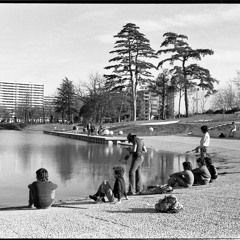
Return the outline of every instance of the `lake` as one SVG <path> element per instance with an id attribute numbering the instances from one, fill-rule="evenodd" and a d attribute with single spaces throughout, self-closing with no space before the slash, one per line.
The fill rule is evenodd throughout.
<path id="1" fill-rule="evenodd" d="M 86 197 L 90 194 L 95 193 L 100 183 L 106 179 L 113 185 L 114 179 L 112 175 L 112 168 L 121 164 L 125 169 L 125 179 L 128 187 L 128 173 L 130 162 L 123 166 L 119 161 L 121 154 L 122 145 L 109 145 L 90 143 L 72 139 L 44 134 L 38 131 L 24 131 L 0 130 L 0 168 L 1 172 L 0 177 L 0 207 L 8 207 L 13 206 L 28 205 L 28 185 L 36 180 L 36 171 L 40 168 L 47 168 L 49 175 L 49 180 L 58 185 L 55 201 L 66 200 Z M 142 167 L 142 173 L 143 183 L 145 186 L 149 185 L 164 184 L 167 182 L 169 174 L 182 170 L 182 164 L 186 159 L 191 162 L 195 168 L 195 156 L 187 156 L 148 148 L 148 152 L 144 156 L 144 161 Z"/>

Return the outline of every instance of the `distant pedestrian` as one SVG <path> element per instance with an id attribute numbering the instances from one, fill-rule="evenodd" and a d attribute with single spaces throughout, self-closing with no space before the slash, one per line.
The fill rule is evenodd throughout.
<path id="1" fill-rule="evenodd" d="M 104 180 L 97 190 L 96 194 L 92 195 L 89 195 L 89 198 L 93 199 L 96 203 L 103 203 L 105 202 L 105 198 L 106 196 L 109 202 L 121 203 L 121 200 L 123 196 L 128 200 L 127 194 L 126 193 L 126 189 L 124 177 L 124 169 L 120 166 L 113 168 L 114 176 L 115 180 L 113 189 L 107 180 Z M 117 200 L 117 202 L 115 202 L 115 197 Z"/>
<path id="2" fill-rule="evenodd" d="M 211 178 L 210 183 L 214 182 L 217 178 L 218 176 L 218 172 L 215 166 L 213 165 L 212 160 L 211 158 L 207 157 L 205 157 L 205 159 L 206 165 L 211 175 Z"/>
<path id="3" fill-rule="evenodd" d="M 98 132 L 98 135 L 102 135 L 103 131 L 103 127 L 101 123 L 100 125 L 97 132 Z"/>
<path id="4" fill-rule="evenodd" d="M 92 124 L 91 122 L 88 122 L 86 128 L 87 128 L 87 132 L 88 136 L 91 134 L 91 130 Z"/>
<path id="5" fill-rule="evenodd" d="M 206 125 L 202 125 L 204 126 L 201 126 L 201 131 L 203 134 L 203 135 L 200 141 L 200 144 L 195 150 L 197 153 L 200 149 L 200 154 L 201 158 L 203 158 L 207 156 L 207 150 L 209 146 L 210 142 L 210 136 L 208 131 L 208 127 Z"/>
<path id="6" fill-rule="evenodd" d="M 148 151 L 143 141 L 135 135 L 134 135 L 131 133 L 129 133 L 127 137 L 128 141 L 128 142 L 133 144 L 132 148 L 130 151 L 130 152 L 132 155 L 132 160 L 129 172 L 129 186 L 128 195 L 134 195 L 139 193 L 142 189 L 141 169 L 142 162 L 144 161 L 143 153 Z"/>
<path id="7" fill-rule="evenodd" d="M 57 184 L 55 184 L 48 180 L 48 172 L 45 168 L 41 168 L 36 171 L 36 177 L 37 181 L 34 181 L 32 184 L 28 185 L 29 191 L 29 203 L 28 207 L 33 209 L 34 205 L 37 209 L 45 209 L 51 207 L 55 197 L 55 189 L 57 189 Z"/>
<path id="8" fill-rule="evenodd" d="M 194 176 L 194 184 L 197 185 L 205 185 L 209 183 L 211 179 L 211 175 L 206 165 L 204 158 L 199 158 L 198 157 L 197 162 L 198 167 L 192 170 L 192 172 Z"/>
<path id="9" fill-rule="evenodd" d="M 229 137 L 234 137 L 236 130 L 236 126 L 235 122 L 232 122 L 232 125 L 229 133 Z"/>
<path id="10" fill-rule="evenodd" d="M 94 135 L 95 131 L 95 127 L 92 123 L 91 126 L 91 130 L 90 128 L 91 134 L 92 135 Z"/>

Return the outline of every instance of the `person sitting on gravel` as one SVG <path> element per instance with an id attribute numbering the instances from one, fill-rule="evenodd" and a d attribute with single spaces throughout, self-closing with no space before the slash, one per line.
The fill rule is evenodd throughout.
<path id="1" fill-rule="evenodd" d="M 207 153 L 207 149 L 210 143 L 210 136 L 208 132 L 208 127 L 206 125 L 202 125 L 204 126 L 201 126 L 201 130 L 203 134 L 203 135 L 200 141 L 200 144 L 195 150 L 197 153 L 200 149 L 200 154 L 201 158 L 202 158 L 206 157 Z"/>
<path id="2" fill-rule="evenodd" d="M 30 208 L 34 208 L 34 206 L 38 209 L 45 209 L 50 208 L 54 201 L 55 195 L 55 190 L 58 186 L 50 181 L 48 181 L 48 172 L 45 168 L 41 168 L 36 171 L 36 177 L 37 181 L 34 181 L 32 184 L 28 185 L 29 191 L 29 203 L 28 207 Z"/>
<path id="3" fill-rule="evenodd" d="M 109 202 L 114 202 L 116 197 L 117 201 L 117 202 L 114 203 L 121 203 L 121 199 L 124 195 L 127 201 L 128 199 L 126 192 L 126 189 L 124 177 L 123 178 L 124 173 L 124 169 L 120 166 L 113 168 L 115 181 L 113 189 L 107 180 L 104 180 L 97 190 L 96 194 L 92 195 L 89 195 L 89 198 L 93 199 L 96 203 L 101 203 L 105 202 L 105 196 L 106 196 Z"/>
<path id="4" fill-rule="evenodd" d="M 192 186 L 194 181 L 194 176 L 192 172 L 192 167 L 191 162 L 183 162 L 182 165 L 184 170 L 182 171 L 171 174 L 169 179 L 168 181 L 168 185 L 174 187 L 176 186 L 183 187 L 187 188 Z"/>
<path id="5" fill-rule="evenodd" d="M 204 158 L 199 158 L 198 157 L 197 162 L 198 167 L 192 170 L 192 172 L 194 176 L 194 185 L 205 185 L 209 183 L 211 179 L 211 175 L 206 165 Z"/>
<path id="6" fill-rule="evenodd" d="M 211 178 L 210 183 L 213 183 L 217 178 L 218 177 L 218 173 L 216 168 L 212 163 L 212 159 L 208 157 L 205 157 L 205 159 L 206 165 L 211 175 Z"/>

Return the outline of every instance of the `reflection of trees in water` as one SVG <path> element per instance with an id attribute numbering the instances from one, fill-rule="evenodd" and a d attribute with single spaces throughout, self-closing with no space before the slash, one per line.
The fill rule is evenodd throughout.
<path id="1" fill-rule="evenodd" d="M 78 145 L 79 147 L 69 144 L 62 145 L 56 146 L 56 152 L 55 150 L 57 161 L 57 167 L 59 170 L 61 176 L 61 180 L 64 182 L 72 178 L 76 178 L 76 175 L 79 180 L 79 184 L 83 181 L 88 184 L 93 184 L 97 182 L 101 181 L 111 175 L 111 170 L 113 166 L 117 164 L 120 157 L 121 152 L 119 146 L 112 146 L 100 144 L 96 144 Z"/>
<path id="2" fill-rule="evenodd" d="M 143 182 L 144 185 L 166 184 L 169 178 L 169 175 L 175 172 L 183 170 L 182 165 L 183 161 L 188 161 L 192 162 L 193 167 L 195 167 L 195 158 L 194 156 L 182 155 L 181 156 L 176 154 L 177 153 L 162 151 L 157 151 L 153 149 L 148 149 L 148 152 L 145 154 L 144 159 L 142 170 Z"/>
<path id="3" fill-rule="evenodd" d="M 61 145 L 56 148 L 57 167 L 60 173 L 62 182 L 65 182 L 73 178 L 78 183 L 79 181 L 79 192 L 91 192 L 95 191 L 101 182 L 105 179 L 109 180 L 111 184 L 114 181 L 112 173 L 112 169 L 114 166 L 121 165 L 119 161 L 121 154 L 121 150 L 122 146 L 98 144 L 89 143 L 76 146 L 69 143 L 70 144 Z M 182 162 L 186 160 L 184 156 L 180 157 L 173 152 L 157 151 L 153 149 L 148 149 L 148 152 L 144 154 L 144 161 L 142 165 L 142 176 L 144 185 L 166 184 L 170 174 L 174 172 L 182 170 Z M 125 177 L 126 183 L 128 186 L 129 179 L 128 174 L 131 162 L 128 162 L 127 165 L 122 165 L 125 169 Z"/>
<path id="4" fill-rule="evenodd" d="M 143 184 L 146 185 L 150 185 L 163 184 L 167 181 L 169 173 L 173 168 L 174 161 L 174 154 L 170 152 L 157 151 L 153 149 L 148 149 L 148 151 L 146 154 L 143 164 L 142 172 L 143 178 Z"/>

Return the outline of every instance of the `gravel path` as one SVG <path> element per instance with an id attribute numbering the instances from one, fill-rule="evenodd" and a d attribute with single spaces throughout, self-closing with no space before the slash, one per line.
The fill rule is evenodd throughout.
<path id="1" fill-rule="evenodd" d="M 51 209 L 41 210 L 21 208 L 0 209 L 0 220 L 1 224 L 0 233 L 0 238 L 240 238 L 240 193 L 239 140 L 219 139 L 211 139 L 211 145 L 209 151 L 217 167 L 220 174 L 216 183 L 205 186 L 198 186 L 187 189 L 176 189 L 172 192 L 184 207 L 183 212 L 172 214 L 154 212 L 154 207 L 158 200 L 168 194 L 163 194 L 136 196 L 129 197 L 129 200 L 123 200 L 121 204 L 110 204 L 112 203 L 95 204 L 91 199 L 84 199 L 56 204 Z M 152 147 L 156 149 L 173 151 L 182 154 L 198 145 L 200 138 L 183 135 L 184 136 L 162 136 L 142 137 L 148 147 Z"/>

